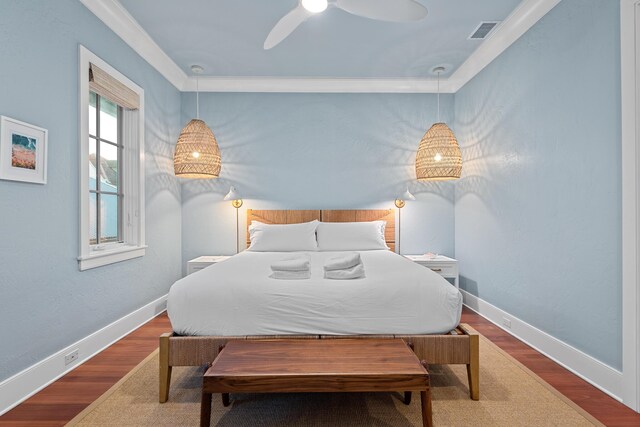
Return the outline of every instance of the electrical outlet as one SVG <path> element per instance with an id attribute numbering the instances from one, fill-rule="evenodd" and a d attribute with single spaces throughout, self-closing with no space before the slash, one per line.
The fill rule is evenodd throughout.
<path id="1" fill-rule="evenodd" d="M 66 357 L 65 358 L 65 366 L 75 362 L 78 360 L 79 356 L 79 350 L 77 349 L 64 356 Z"/>
<path id="2" fill-rule="evenodd" d="M 511 320 L 509 318 L 505 317 L 503 317 L 502 323 L 506 328 L 511 329 Z"/>

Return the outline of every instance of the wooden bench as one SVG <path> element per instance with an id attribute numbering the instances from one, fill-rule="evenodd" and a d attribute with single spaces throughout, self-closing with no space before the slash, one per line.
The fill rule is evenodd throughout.
<path id="1" fill-rule="evenodd" d="M 423 426 L 432 426 L 429 376 L 425 361 L 421 362 L 405 342 L 400 339 L 374 339 L 302 340 L 289 339 L 285 340 L 244 340 L 228 342 L 203 376 L 201 416 L 201 426 L 210 426 L 212 393 L 221 393 L 224 407 L 230 404 L 229 393 L 325 392 L 374 392 L 405 391 L 405 403 L 410 402 L 410 391 L 421 391 Z"/>

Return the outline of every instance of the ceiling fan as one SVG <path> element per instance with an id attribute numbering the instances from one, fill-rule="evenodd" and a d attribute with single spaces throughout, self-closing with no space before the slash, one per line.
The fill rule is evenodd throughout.
<path id="1" fill-rule="evenodd" d="M 267 37 L 264 43 L 264 49 L 271 49 L 285 39 L 301 24 L 313 15 L 323 12 L 329 7 L 336 7 L 354 15 L 360 16 L 376 20 L 395 22 L 419 21 L 427 15 L 427 9 L 415 0 L 299 0 L 298 5 L 278 21 Z"/>

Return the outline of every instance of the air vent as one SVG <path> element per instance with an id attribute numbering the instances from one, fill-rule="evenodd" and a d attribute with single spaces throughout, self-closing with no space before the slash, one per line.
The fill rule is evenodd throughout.
<path id="1" fill-rule="evenodd" d="M 486 38 L 491 31 L 495 28 L 499 21 L 483 21 L 478 26 L 472 33 L 469 37 L 469 39 L 474 40 L 480 40 Z"/>

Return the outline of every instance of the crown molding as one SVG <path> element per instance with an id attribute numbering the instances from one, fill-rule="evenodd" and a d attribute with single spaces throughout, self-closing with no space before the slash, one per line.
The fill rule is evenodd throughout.
<path id="1" fill-rule="evenodd" d="M 80 2 L 102 21 L 135 51 L 170 82 L 174 86 L 179 90 L 182 90 L 188 78 L 186 74 L 156 43 L 151 37 L 117 0 L 80 0 Z"/>
<path id="2" fill-rule="evenodd" d="M 454 94 L 460 89 L 517 40 L 562 0 L 523 0 L 516 8 L 469 57 L 447 80 Z"/>
<path id="3" fill-rule="evenodd" d="M 437 89 L 436 79 L 364 79 L 281 77 L 200 77 L 199 79 L 199 90 L 205 92 L 326 93 L 435 93 Z M 546 14 L 562 0 L 523 0 L 516 8 L 448 79 L 441 79 L 440 88 L 442 93 L 455 93 L 518 39 Z M 117 0 L 79 0 L 180 91 L 196 91 L 196 77 L 188 76 L 155 42 L 151 37 Z"/>
<path id="4" fill-rule="evenodd" d="M 433 79 L 367 79 L 345 78 L 307 78 L 289 77 L 285 78 L 273 77 L 199 77 L 198 89 L 202 92 L 251 92 L 274 93 L 437 93 L 437 81 Z M 189 77 L 182 91 L 196 91 L 196 77 Z M 449 84 L 443 79 L 440 83 L 440 93 L 453 93 Z"/>

